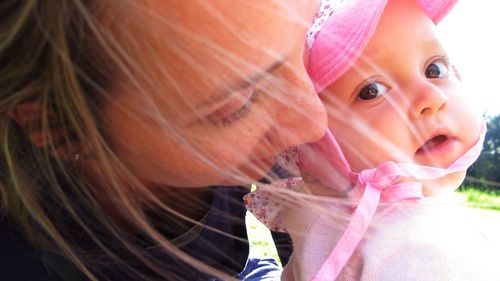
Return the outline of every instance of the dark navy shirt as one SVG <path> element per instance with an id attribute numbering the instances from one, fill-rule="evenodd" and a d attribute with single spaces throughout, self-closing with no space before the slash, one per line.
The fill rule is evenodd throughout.
<path id="1" fill-rule="evenodd" d="M 30 243 L 26 240 L 17 227 L 12 221 L 6 220 L 8 219 L 4 217 L 0 219 L 0 280 L 5 281 L 51 281 L 60 280 L 56 275 L 50 274 L 46 266 L 42 261 L 40 255 Z"/>
<path id="2" fill-rule="evenodd" d="M 206 218 L 205 224 L 221 231 L 221 233 L 205 228 L 201 232 L 197 238 L 180 249 L 211 266 L 244 280 L 272 280 L 263 276 L 273 276 L 273 280 L 277 280 L 276 274 L 277 266 L 271 261 L 261 261 L 249 260 L 247 265 L 249 249 L 245 224 L 245 215 L 246 211 L 242 198 L 248 191 L 246 188 L 231 187 L 215 187 L 212 206 Z M 87 279 L 69 261 L 54 254 L 39 252 L 28 242 L 23 237 L 12 222 L 3 217 L 0 221 L 0 281 L 54 281 L 67 280 L 76 281 Z M 160 252 L 158 258 L 168 262 L 171 266 L 167 271 L 172 273 L 172 280 L 212 280 L 212 278 L 198 271 L 176 258 Z M 130 280 L 118 265 L 114 266 L 109 264 L 101 270 L 112 280 Z M 280 237 L 286 248 L 289 242 L 286 238 Z M 288 251 L 281 259 L 286 260 L 289 253 Z M 255 279 L 245 277 L 248 276 L 261 276 Z M 223 233 L 231 235 L 239 239 L 232 238 Z M 244 272 L 245 264 L 247 267 Z"/>

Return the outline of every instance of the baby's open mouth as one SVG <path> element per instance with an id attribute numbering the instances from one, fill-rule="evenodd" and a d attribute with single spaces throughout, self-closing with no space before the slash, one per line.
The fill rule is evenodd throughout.
<path id="1" fill-rule="evenodd" d="M 416 154 L 427 153 L 429 153 L 438 150 L 444 146 L 451 140 L 448 136 L 444 135 L 440 134 L 442 135 L 437 135 L 433 137 L 424 143 L 416 152 Z"/>

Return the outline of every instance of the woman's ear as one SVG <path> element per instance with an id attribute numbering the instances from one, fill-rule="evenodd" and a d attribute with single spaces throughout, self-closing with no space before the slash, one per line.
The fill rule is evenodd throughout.
<path id="1" fill-rule="evenodd" d="M 78 141 L 74 138 L 52 110 L 42 105 L 42 103 L 38 101 L 33 101 L 20 104 L 16 106 L 7 112 L 7 116 L 11 118 L 23 131 L 34 146 L 40 149 L 48 149 L 52 155 L 52 156 L 64 159 L 73 157 L 79 150 L 79 146 Z"/>

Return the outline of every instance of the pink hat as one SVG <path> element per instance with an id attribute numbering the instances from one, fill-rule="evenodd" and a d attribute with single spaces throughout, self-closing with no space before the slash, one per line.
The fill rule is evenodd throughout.
<path id="1" fill-rule="evenodd" d="M 374 32 L 381 15 L 387 3 L 387 0 L 323 0 L 312 27 L 307 35 L 308 52 L 308 71 L 318 93 L 345 73 L 349 68 L 359 57 Z M 453 7 L 458 0 L 417 0 L 436 25 Z"/>

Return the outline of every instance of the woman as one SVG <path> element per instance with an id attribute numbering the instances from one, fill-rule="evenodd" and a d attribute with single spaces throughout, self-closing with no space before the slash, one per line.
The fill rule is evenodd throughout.
<path id="1" fill-rule="evenodd" d="M 326 114 L 307 77 L 302 60 L 304 35 L 317 6 L 316 1 L 304 0 L 275 1 L 271 0 L 206 1 L 109 0 L 105 1 L 57 0 L 7 0 L 0 3 L 0 100 L 2 137 L 0 203 L 5 215 L 0 223 L 2 279 L 45 280 L 162 280 L 207 280 L 212 277 L 230 279 L 243 269 L 248 252 L 242 220 L 244 213 L 240 200 L 246 189 L 220 186 L 245 185 L 267 176 L 277 155 L 287 147 L 317 140 L 326 130 Z M 26 244 L 23 237 L 27 237 L 35 247 Z"/>

